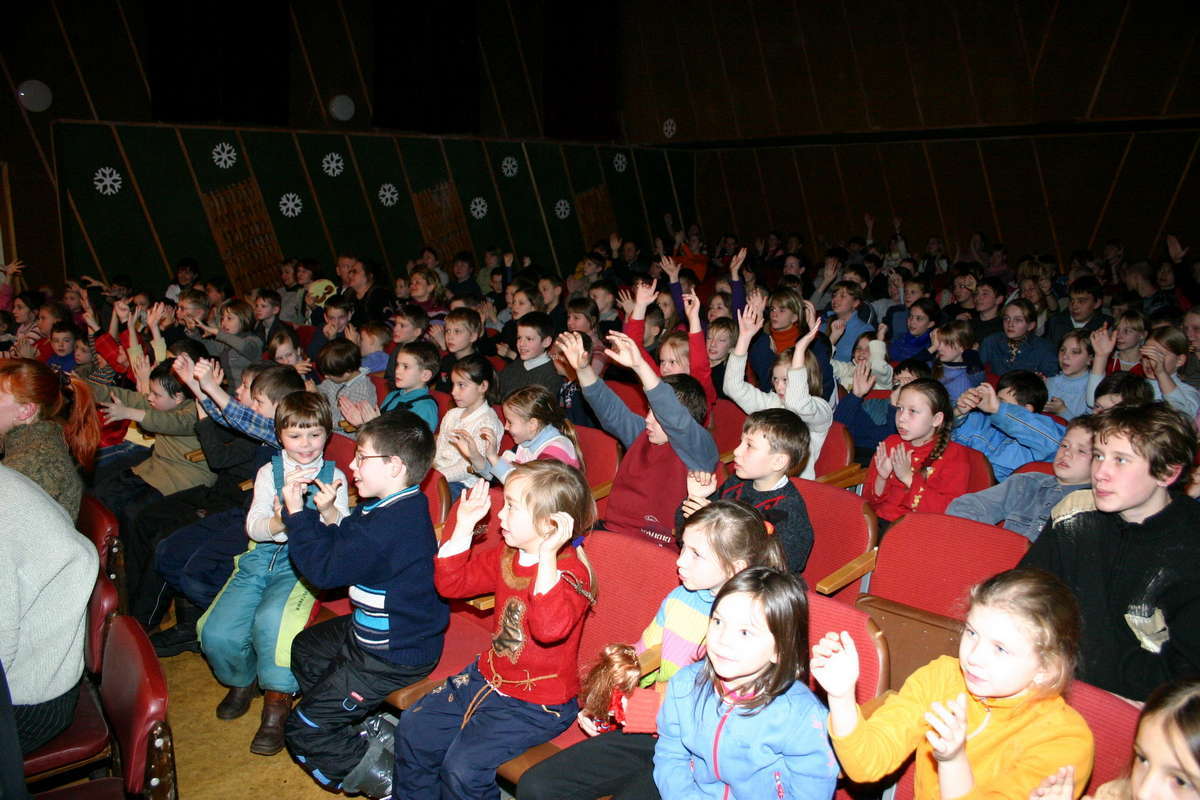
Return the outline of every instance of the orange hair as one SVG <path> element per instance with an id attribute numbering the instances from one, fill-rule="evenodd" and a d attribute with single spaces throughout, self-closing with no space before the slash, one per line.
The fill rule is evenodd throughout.
<path id="1" fill-rule="evenodd" d="M 31 403 L 37 406 L 39 419 L 55 421 L 62 426 L 65 440 L 75 460 L 88 472 L 92 469 L 100 439 L 100 424 L 91 392 L 86 382 L 73 375 L 68 376 L 69 382 L 64 386 L 58 374 L 41 362 L 29 359 L 0 359 L 0 388 L 12 394 L 17 403 Z"/>

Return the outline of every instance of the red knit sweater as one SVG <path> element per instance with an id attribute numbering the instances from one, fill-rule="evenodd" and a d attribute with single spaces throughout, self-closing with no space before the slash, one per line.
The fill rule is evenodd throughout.
<path id="1" fill-rule="evenodd" d="M 588 571 L 569 546 L 558 557 L 559 580 L 546 594 L 535 596 L 533 592 L 538 566 L 520 566 L 516 549 L 502 545 L 477 552 L 472 550 L 453 556 L 435 559 L 435 585 L 439 594 L 447 598 L 467 598 L 490 592 L 495 594 L 495 630 L 492 647 L 480 655 L 479 668 L 484 677 L 505 695 L 536 704 L 561 704 L 577 696 L 580 690 L 578 656 L 583 618 L 591 603 L 574 586 L 590 589 Z"/>
<path id="2" fill-rule="evenodd" d="M 927 443 L 911 451 L 911 462 L 915 468 L 911 486 L 907 487 L 893 474 L 888 477 L 882 493 L 877 496 L 873 490 L 878 471 L 873 458 L 866 479 L 864 496 L 881 519 L 892 521 L 909 512 L 943 513 L 951 501 L 967 491 L 970 466 L 966 447 L 951 441 L 940 458 L 931 465 L 931 471 L 918 471 L 919 466 L 936 444 L 936 436 Z M 902 441 L 898 434 L 892 434 L 884 442 L 889 453 Z"/>

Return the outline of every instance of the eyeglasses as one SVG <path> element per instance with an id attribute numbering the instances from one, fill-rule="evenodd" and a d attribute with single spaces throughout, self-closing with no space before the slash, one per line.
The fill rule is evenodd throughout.
<path id="1" fill-rule="evenodd" d="M 374 458 L 390 458 L 391 456 L 379 454 L 377 455 L 368 455 L 366 456 L 356 453 L 349 463 L 353 465 L 361 464 L 362 461 Z"/>

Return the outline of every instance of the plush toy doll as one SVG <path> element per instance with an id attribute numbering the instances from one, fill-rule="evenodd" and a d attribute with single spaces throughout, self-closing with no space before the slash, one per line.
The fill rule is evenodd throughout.
<path id="1" fill-rule="evenodd" d="M 624 701 L 636 687 L 641 673 L 641 669 L 636 651 L 632 646 L 624 644 L 610 644 L 602 650 L 597 660 L 582 681 L 580 698 L 583 713 L 595 721 L 597 732 L 607 732 L 616 730 L 625 722 Z"/>

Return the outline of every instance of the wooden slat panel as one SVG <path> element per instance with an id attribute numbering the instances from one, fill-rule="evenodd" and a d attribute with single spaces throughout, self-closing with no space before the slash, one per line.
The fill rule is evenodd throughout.
<path id="1" fill-rule="evenodd" d="M 800 29 L 796 21 L 795 3 L 791 0 L 756 0 L 753 4 L 767 72 L 775 101 L 773 114 L 762 111 L 773 119 L 778 118 L 781 133 L 822 130 L 814 99 L 812 80 Z"/>
<path id="2" fill-rule="evenodd" d="M 764 235 L 770 227 L 768 214 L 753 151 L 749 150 L 729 150 L 722 153 L 725 171 L 729 186 L 729 192 L 733 202 L 740 236 L 748 241 L 755 236 Z"/>
<path id="3" fill-rule="evenodd" d="M 837 243 L 856 232 L 850 220 L 850 214 L 842 193 L 841 183 L 834 160 L 834 150 L 830 147 L 795 148 L 795 153 L 807 194 L 812 217 L 818 252 L 831 243 Z M 861 210 L 858 216 L 861 221 Z"/>
<path id="4" fill-rule="evenodd" d="M 850 39 L 841 3 L 809 3 L 796 0 L 799 17 L 805 31 L 809 57 L 827 130 L 861 130 L 868 127 L 861 89 L 850 54 Z"/>
<path id="5" fill-rule="evenodd" d="M 969 81 L 957 43 L 954 19 L 943 2 L 926 2 L 903 5 L 907 49 L 925 125 L 931 127 L 971 124 L 976 121 L 970 97 Z M 899 70 L 901 64 L 897 63 L 891 68 Z"/>
<path id="6" fill-rule="evenodd" d="M 202 201 L 226 273 L 238 294 L 245 294 L 255 287 L 274 285 L 278 274 L 278 265 L 282 258 L 282 251 L 276 237 L 264 199 L 255 181 L 247 180 L 231 186 L 204 193 Z"/>
<path id="7" fill-rule="evenodd" d="M 942 236 L 942 228 L 934 192 L 921 144 L 895 144 L 880 147 L 883 174 L 886 176 L 895 213 L 902 219 L 902 230 L 909 248 L 916 255 L 922 252 L 929 236 Z M 884 235 L 884 231 L 890 228 L 890 220 L 885 219 L 877 222 L 877 234 Z"/>
<path id="8" fill-rule="evenodd" d="M 1173 192 L 1198 136 L 1195 132 L 1173 133 L 1139 134 L 1135 138 L 1106 214 L 1101 223 L 1095 249 L 1108 239 L 1113 237 L 1122 238 L 1128 258 L 1137 259 L 1149 255 L 1155 233 L 1165 214 Z M 1193 223 L 1189 232 L 1198 230 Z"/>
<path id="9" fill-rule="evenodd" d="M 414 194 L 414 206 L 425 244 L 436 249 L 443 259 L 449 259 L 453 253 L 472 250 L 472 244 L 463 210 L 457 194 L 450 182 L 443 182 Z"/>
<path id="10" fill-rule="evenodd" d="M 703 224 L 703 236 L 710 244 L 715 242 L 721 234 L 732 231 L 732 223 L 716 151 L 699 151 L 696 158 L 696 193 L 697 213 Z"/>
<path id="11" fill-rule="evenodd" d="M 852 145 L 836 147 L 840 163 L 841 173 L 849 203 L 849 229 L 843 231 L 843 236 L 864 235 L 863 213 L 870 212 L 877 219 L 875 233 L 877 238 L 885 238 L 891 234 L 892 207 L 883 182 L 876 145 Z"/>
<path id="12" fill-rule="evenodd" d="M 1084 117 L 1118 22 L 1125 7 L 1125 0 L 1094 0 L 1086 4 L 1063 2 L 1058 8 L 1035 83 L 1034 114 L 1036 119 L 1057 120 Z"/>
<path id="13" fill-rule="evenodd" d="M 1010 254 L 1014 256 L 1034 251 L 1054 253 L 1054 240 L 1049 217 L 1043 203 L 1039 202 L 1042 194 L 1030 139 L 1014 139 L 983 142 L 981 148 L 992 189 L 996 210 Z"/>
<path id="14" fill-rule="evenodd" d="M 790 150 L 783 148 L 765 148 L 757 151 L 767 198 L 775 228 L 787 233 L 797 232 L 807 241 L 810 237 L 808 226 L 807 211 Z"/>
<path id="15" fill-rule="evenodd" d="M 692 3 L 685 0 L 670 0 L 669 4 L 681 40 L 698 120 L 698 128 L 694 136 L 687 137 L 698 139 L 728 139 L 734 131 L 733 118 L 728 94 L 725 90 L 725 79 L 716 55 L 717 45 L 706 3 Z M 661 119 L 658 124 L 661 137 Z"/>
<path id="16" fill-rule="evenodd" d="M 1159 114 L 1186 55 L 1190 39 L 1195 35 L 1200 18 L 1200 7 L 1189 0 L 1161 0 L 1151 4 L 1132 2 L 1093 112 L 1093 117 L 1155 116 Z M 1145 43 L 1154 43 L 1152 56 L 1145 51 Z"/>
<path id="17" fill-rule="evenodd" d="M 1128 135 L 1108 135 L 1080 137 L 1052 137 L 1038 140 L 1037 144 L 1043 173 L 1050 199 L 1052 216 L 1064 252 L 1087 248 L 1092 233 L 1127 145 Z M 1010 258 L 1019 255 L 1010 249 Z"/>
<path id="18" fill-rule="evenodd" d="M 953 5 L 958 25 L 962 33 L 975 98 L 983 123 L 998 124 L 1028 121 L 1031 117 L 1031 89 L 1016 19 L 1010 6 L 990 0 L 967 0 Z M 1051 119 L 1062 119 L 1066 114 L 1060 113 Z M 970 102 L 970 98 L 963 97 L 962 102 Z"/>
<path id="19" fill-rule="evenodd" d="M 944 243 L 948 257 L 952 259 L 959 244 L 965 251 L 973 230 L 988 230 L 990 237 L 995 237 L 992 211 L 985 186 L 983 171 L 974 142 L 968 141 L 934 142 L 925 145 L 937 188 L 947 239 Z M 910 238 L 910 245 L 917 244 Z"/>
<path id="20" fill-rule="evenodd" d="M 847 8 L 854 25 L 853 34 L 857 58 L 861 68 L 873 126 L 885 129 L 906 129 L 920 127 L 910 74 L 906 65 L 905 50 L 911 47 L 910 43 L 902 40 L 899 15 L 895 4 L 846 0 Z"/>
<path id="21" fill-rule="evenodd" d="M 720 38 L 720 47 L 732 97 L 732 107 L 737 118 L 735 128 L 743 137 L 752 138 L 775 135 L 772 107 L 749 7 L 753 0 L 708 0 Z"/>

